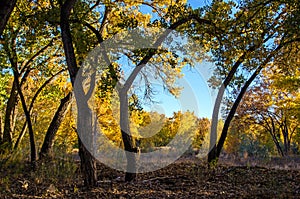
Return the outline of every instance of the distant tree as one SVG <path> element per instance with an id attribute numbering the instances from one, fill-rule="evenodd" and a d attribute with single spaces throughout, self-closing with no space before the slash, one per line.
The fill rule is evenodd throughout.
<path id="1" fill-rule="evenodd" d="M 297 71 L 296 74 L 286 68 L 281 69 L 274 67 L 265 70 L 261 82 L 249 89 L 237 112 L 238 117 L 244 118 L 244 121 L 250 125 L 258 125 L 262 127 L 270 134 L 279 154 L 282 156 L 288 155 L 291 151 L 291 145 L 293 141 L 297 136 L 300 122 L 298 105 L 297 104 L 297 100 L 299 100 L 299 95 L 298 88 L 292 92 L 292 88 L 295 82 L 288 86 L 289 79 L 293 78 L 297 79 Z M 290 76 L 286 73 L 282 79 L 284 72 L 278 72 L 278 70 L 289 71 L 294 75 Z"/>

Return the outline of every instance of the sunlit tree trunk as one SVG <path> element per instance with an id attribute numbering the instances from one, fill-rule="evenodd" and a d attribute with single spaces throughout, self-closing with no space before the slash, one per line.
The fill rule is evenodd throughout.
<path id="1" fill-rule="evenodd" d="M 72 93 L 69 93 L 67 96 L 62 99 L 61 100 L 60 106 L 58 108 L 50 124 L 46 133 L 44 140 L 39 156 L 41 158 L 49 156 L 52 152 L 52 148 L 54 144 L 54 139 L 57 132 L 71 104 L 72 98 Z"/>

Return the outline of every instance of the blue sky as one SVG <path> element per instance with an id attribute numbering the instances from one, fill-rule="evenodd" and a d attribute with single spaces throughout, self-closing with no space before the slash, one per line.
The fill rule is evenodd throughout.
<path id="1" fill-rule="evenodd" d="M 166 91 L 164 90 L 162 86 L 154 86 L 156 93 L 153 100 L 157 102 L 150 105 L 144 105 L 143 108 L 148 111 L 157 111 L 164 114 L 169 117 L 173 116 L 173 112 L 184 111 L 188 110 L 195 113 L 199 117 L 204 117 L 211 118 L 213 109 L 213 104 L 215 97 L 216 92 L 207 86 L 207 81 L 210 77 L 213 66 L 211 63 L 204 62 L 197 65 L 193 68 L 186 67 L 183 69 L 184 77 L 178 80 L 178 85 L 184 88 L 183 89 L 179 98 L 176 98 Z"/>
<path id="2" fill-rule="evenodd" d="M 148 104 L 144 104 L 143 108 L 148 111 L 156 111 L 164 114 L 169 117 L 173 116 L 173 112 L 182 111 L 186 111 L 188 110 L 195 113 L 199 117 L 204 117 L 211 118 L 212 115 L 215 92 L 207 86 L 207 81 L 211 74 L 212 63 L 202 62 L 204 63 L 197 64 L 195 68 L 185 67 L 183 71 L 184 77 L 179 80 L 178 83 L 183 89 L 181 94 L 178 99 L 173 96 L 165 90 L 164 90 L 162 85 L 158 84 L 152 87 L 156 90 L 153 101 L 156 101 L 157 103 Z M 207 5 L 212 1 L 209 0 L 188 0 L 188 4 L 190 4 L 193 8 L 197 8 L 202 6 Z M 151 9 L 146 7 L 142 7 L 142 12 L 152 13 L 147 9 Z M 125 69 L 125 73 L 128 75 L 131 72 Z"/>
<path id="3" fill-rule="evenodd" d="M 190 4 L 193 8 L 197 8 L 205 5 L 209 5 L 211 2 L 211 0 L 189 0 L 187 1 L 189 5 Z"/>
<path id="4" fill-rule="evenodd" d="M 149 101 L 144 99 L 145 85 L 144 80 L 141 80 L 139 75 L 136 79 L 132 87 L 132 92 L 138 95 L 141 103 L 144 110 L 149 111 L 156 111 L 169 117 L 173 117 L 173 112 L 183 111 L 181 112 L 187 111 L 194 112 L 196 116 L 200 117 L 204 117 L 211 118 L 213 109 L 213 106 L 216 94 L 216 91 L 211 89 L 208 85 L 207 82 L 211 75 L 212 74 L 214 65 L 211 63 L 205 62 L 196 64 L 193 68 L 187 66 L 183 68 L 183 72 L 184 76 L 177 81 L 175 84 L 182 88 L 182 90 L 179 97 L 177 98 L 168 92 L 164 87 L 163 83 L 153 77 L 150 73 L 147 78 L 151 83 L 151 87 L 154 91 L 151 99 L 154 103 L 149 103 Z M 129 64 L 128 59 L 127 62 L 125 57 L 119 61 L 127 64 L 121 64 L 123 73 L 124 71 L 125 80 L 130 75 L 134 67 L 133 65 Z M 145 67 L 151 67 L 146 65 Z"/>

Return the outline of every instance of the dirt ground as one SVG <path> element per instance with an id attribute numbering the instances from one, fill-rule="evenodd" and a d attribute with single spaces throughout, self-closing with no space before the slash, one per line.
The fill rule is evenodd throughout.
<path id="1" fill-rule="evenodd" d="M 56 182 L 52 182 L 45 180 L 42 182 L 37 182 L 36 178 L 28 172 L 21 175 L 14 175 L 2 170 L 0 175 L 2 179 L 0 185 L 1 185 L 0 198 L 89 198 L 116 198 L 120 199 L 131 198 L 221 198 L 300 198 L 300 170 L 293 166 L 294 162 L 288 162 L 276 164 L 271 162 L 262 166 L 251 161 L 242 161 L 239 165 L 231 161 L 221 160 L 219 165 L 212 169 L 208 169 L 206 165 L 200 160 L 196 158 L 185 158 L 177 161 L 169 166 L 157 171 L 149 173 L 139 174 L 135 182 L 125 183 L 123 179 L 124 174 L 108 168 L 103 165 L 99 165 L 99 179 L 98 186 L 90 190 L 84 189 L 82 179 L 77 175 L 71 180 L 66 180 L 62 179 Z M 6 183 L 3 179 L 7 179 L 11 183 Z"/>

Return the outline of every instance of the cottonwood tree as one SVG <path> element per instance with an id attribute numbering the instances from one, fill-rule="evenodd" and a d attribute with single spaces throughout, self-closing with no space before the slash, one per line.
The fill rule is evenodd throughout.
<path id="1" fill-rule="evenodd" d="M 149 50 L 147 49 L 135 52 L 130 56 L 132 61 L 136 64 L 132 72 L 126 80 L 119 86 L 118 90 L 120 101 L 120 122 L 124 148 L 128 153 L 126 153 L 127 161 L 127 170 L 131 172 L 126 172 L 125 178 L 126 182 L 135 179 L 136 173 L 136 161 L 133 152 L 135 152 L 136 146 L 135 148 L 132 136 L 130 132 L 128 116 L 128 92 L 134 81 L 137 77 L 140 72 L 143 76 L 145 78 L 146 88 L 151 86 L 148 81 L 145 74 L 148 74 L 142 69 L 148 70 L 147 64 L 157 65 L 160 66 L 159 62 L 160 63 L 165 63 L 160 67 L 154 67 L 154 69 L 159 72 L 154 72 L 160 78 L 172 94 L 176 95 L 179 91 L 175 89 L 169 84 L 173 84 L 174 80 L 181 72 L 180 68 L 188 62 L 184 60 L 179 61 L 178 57 L 174 59 L 167 56 L 171 54 L 168 51 L 165 56 L 164 49 L 160 49 L 160 46 L 170 33 L 182 25 L 194 19 L 194 20 L 202 25 L 206 25 L 210 26 L 212 24 L 209 20 L 201 19 L 198 15 L 194 14 L 187 14 L 183 15 L 178 21 L 169 20 L 172 21 L 168 27 L 153 43 L 153 48 Z M 174 14 L 172 9 L 172 12 L 167 14 L 171 15 Z M 166 61 L 171 66 L 165 65 Z M 170 73 L 174 70 L 175 72 L 174 74 Z M 154 64 L 150 63 L 154 60 Z M 175 75 L 177 71 L 178 75 Z M 158 57 L 155 56 L 158 54 Z"/>
<path id="2" fill-rule="evenodd" d="M 10 94 L 6 106 L 6 114 L 5 114 L 2 144 L 3 148 L 10 150 L 13 145 L 13 139 L 15 140 L 12 134 L 15 129 L 16 116 L 17 116 L 16 107 L 20 98 L 24 113 L 25 111 L 26 121 L 21 128 L 17 139 L 14 148 L 17 149 L 27 129 L 29 130 L 31 147 L 31 159 L 33 163 L 37 160 L 36 151 L 32 120 L 32 114 L 35 102 L 41 93 L 53 79 L 63 72 L 64 69 L 60 65 L 56 66 L 54 65 L 60 62 L 60 50 L 59 43 L 55 34 L 56 29 L 48 27 L 41 19 L 41 15 L 38 14 L 41 8 L 33 2 L 21 2 L 18 6 L 17 10 L 13 12 L 6 29 L 3 34 L 3 40 L 1 49 L 4 56 L 2 60 L 3 64 L 3 70 L 12 71 L 14 76 L 14 83 L 12 84 Z M 29 82 L 33 79 L 35 79 L 35 86 L 41 85 L 37 89 L 32 86 L 29 86 Z M 40 43 L 36 43 L 37 39 Z M 56 130 L 50 127 L 51 130 Z"/>
<path id="3" fill-rule="evenodd" d="M 276 58 L 281 48 L 297 41 L 298 39 L 296 35 L 291 33 L 289 25 L 292 19 L 295 9 L 292 2 L 288 2 L 270 1 L 266 2 L 254 1 L 244 1 L 237 5 L 232 2 L 224 2 L 216 1 L 209 9 L 206 16 L 210 18 L 216 18 L 216 24 L 220 25 L 224 31 L 219 40 L 220 45 L 216 48 L 212 48 L 212 52 L 217 68 L 217 77 L 224 77 L 220 79 L 216 78 L 211 80 L 212 85 L 217 82 L 222 82 L 219 90 L 214 108 L 213 115 L 211 145 L 211 150 L 208 156 L 208 162 L 212 162 L 216 160 L 220 154 L 226 138 L 228 129 L 237 107 L 244 94 L 251 83 L 263 68 Z M 232 106 L 229 110 L 227 115 L 222 133 L 218 142 L 216 139 L 216 122 L 218 118 L 218 114 L 223 96 L 226 88 L 233 85 L 237 86 L 240 92 L 233 101 Z M 216 12 L 224 7 L 228 12 Z M 249 73 L 253 75 L 245 77 Z M 237 9 L 232 13 L 233 8 Z"/>
<path id="4" fill-rule="evenodd" d="M 298 107 L 299 95 L 299 72 L 297 68 L 299 67 L 299 60 L 294 58 L 299 52 L 296 43 L 281 50 L 281 56 L 270 66 L 264 70 L 258 83 L 250 88 L 245 97 L 237 112 L 239 116 L 249 122 L 249 124 L 262 126 L 271 136 L 278 151 L 278 152 L 282 157 L 291 153 L 291 145 L 297 143 L 297 139 L 299 131 L 299 111 Z"/>
<path id="5" fill-rule="evenodd" d="M 108 36 L 124 29 L 129 29 L 137 27 L 140 24 L 138 15 L 143 19 L 142 15 L 137 13 L 138 12 L 130 7 L 135 4 L 139 5 L 141 3 L 132 3 L 132 5 L 127 2 L 130 6 L 121 8 L 131 8 L 129 14 L 118 7 L 115 8 L 115 5 L 112 1 L 112 4 L 105 4 L 104 14 L 102 20 L 103 25 L 99 25 L 95 27 L 89 23 L 82 23 L 79 17 L 73 21 L 76 23 L 83 24 L 95 34 L 99 43 L 103 41 Z M 85 41 L 82 33 L 77 35 L 82 35 L 82 39 L 78 39 L 75 35 L 74 40 L 72 40 L 70 29 L 70 23 L 72 20 L 67 20 L 70 16 L 70 10 L 74 9 L 75 1 L 68 1 L 62 6 L 61 17 L 61 22 L 62 34 L 69 72 L 71 77 L 71 81 L 74 83 L 78 69 L 74 52 L 74 46 L 77 52 L 80 52 L 80 48 L 84 50 L 82 52 L 86 51 L 88 45 L 83 45 L 83 49 L 78 43 L 80 41 Z M 183 7 L 173 5 L 168 8 L 164 8 L 167 12 L 164 19 L 160 22 L 159 20 L 152 23 L 155 26 L 168 28 L 171 30 L 175 29 L 188 22 L 194 19 L 194 20 L 203 25 L 206 24 L 209 26 L 213 24 L 209 20 L 201 19 L 199 13 L 193 14 L 184 13 L 183 17 L 181 11 Z M 125 97 L 121 102 L 125 104 L 120 105 L 126 111 L 121 111 L 122 114 L 121 125 L 124 129 L 128 129 L 126 119 L 128 115 L 128 106 L 127 92 L 135 79 L 136 75 L 140 72 L 144 65 L 155 55 L 159 53 L 159 51 L 153 50 L 144 50 L 139 52 L 137 51 L 129 56 L 134 56 L 138 55 L 141 57 L 141 61 L 137 62 L 132 76 L 128 78 L 120 90 L 121 98 Z M 123 140 L 126 151 L 133 151 L 134 148 L 131 136 L 123 132 Z M 108 76 L 112 83 L 112 85 L 117 82 L 119 77 L 116 72 L 117 68 L 110 67 Z M 96 181 L 94 172 L 92 172 L 94 163 L 89 163 L 89 169 L 83 169 L 87 172 L 91 172 L 89 176 L 93 178 L 91 186 Z M 135 175 L 127 173 L 125 178 L 128 180 L 133 180 Z M 158 39 L 154 46 L 157 47 L 162 42 Z M 80 61 L 82 59 L 82 55 L 76 56 Z M 180 16 L 179 20 L 175 20 L 176 16 Z M 129 157 L 130 161 L 135 165 L 134 161 Z M 88 158 L 88 162 L 92 162 L 92 158 Z M 83 13 L 78 13 L 77 16 L 81 15 Z M 76 6 L 74 10 L 76 14 Z M 84 12 L 85 16 L 88 13 Z M 163 8 L 166 5 L 162 5 Z M 85 181 L 88 181 L 87 177 Z"/>
<path id="6" fill-rule="evenodd" d="M 71 33 L 69 18 L 70 18 L 71 12 L 74 7 L 76 3 L 76 0 L 67 0 L 61 5 L 60 20 L 61 33 L 66 59 L 69 73 L 71 82 L 74 87 L 75 80 L 79 69 L 77 63 L 75 53 L 73 45 L 73 41 Z M 95 186 L 97 182 L 97 178 L 96 163 L 94 158 L 82 142 L 80 136 L 78 136 L 79 149 L 79 153 L 81 160 L 81 166 L 84 177 L 84 182 L 87 187 Z M 86 111 L 90 111 L 88 108 Z M 91 114 L 86 114 L 89 115 Z M 88 125 L 90 124 L 85 124 Z"/>

